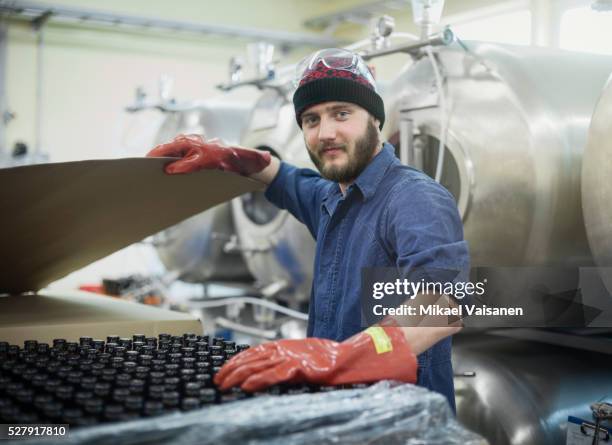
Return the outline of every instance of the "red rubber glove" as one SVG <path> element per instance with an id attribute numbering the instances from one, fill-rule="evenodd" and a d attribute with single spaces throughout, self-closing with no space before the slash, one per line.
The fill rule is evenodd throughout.
<path id="1" fill-rule="evenodd" d="M 147 154 L 148 157 L 179 157 L 183 158 L 165 166 L 165 172 L 169 174 L 180 174 L 189 173 L 204 169 L 215 169 L 237 173 L 244 176 L 248 176 L 261 171 L 271 163 L 270 153 L 234 147 L 226 146 L 216 139 L 206 141 L 199 135 L 190 135 L 178 135 L 171 142 L 158 145 Z"/>
<path id="2" fill-rule="evenodd" d="M 215 377 L 215 383 L 223 390 L 240 385 L 245 391 L 254 392 L 279 383 L 310 383 L 326 385 L 335 385 L 355 383 L 366 383 L 389 379 L 412 383 L 416 381 L 417 361 L 401 329 L 390 327 L 374 327 L 355 335 L 341 343 L 329 340 L 314 338 L 299 340 L 286 339 L 268 343 L 247 350 L 237 355 L 225 364 Z"/>

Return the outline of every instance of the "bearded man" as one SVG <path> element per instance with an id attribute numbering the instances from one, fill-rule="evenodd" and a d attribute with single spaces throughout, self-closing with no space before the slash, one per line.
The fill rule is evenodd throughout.
<path id="1" fill-rule="evenodd" d="M 392 146 L 380 139 L 386 115 L 371 72 L 359 55 L 340 49 L 325 49 L 307 57 L 298 65 L 297 87 L 293 99 L 297 124 L 302 129 L 307 152 L 320 173 L 295 167 L 270 156 L 267 152 L 241 147 L 228 147 L 215 140 L 207 141 L 197 136 L 180 136 L 151 150 L 149 156 L 173 156 L 183 158 L 164 167 L 169 174 L 188 173 L 203 169 L 219 169 L 245 175 L 267 184 L 266 197 L 273 204 L 288 211 L 306 226 L 316 241 L 313 282 L 309 307 L 308 338 L 301 340 L 281 340 L 267 343 L 238 354 L 221 369 L 214 379 L 223 389 L 238 385 L 250 392 L 283 382 L 308 382 L 331 385 L 392 379 L 416 383 L 444 395 L 455 409 L 450 335 L 458 331 L 458 327 L 401 327 L 387 320 L 378 326 L 363 330 L 360 299 L 360 275 L 363 268 L 396 268 L 401 271 L 446 270 L 465 271 L 469 264 L 469 254 L 455 200 L 446 189 L 423 173 L 400 163 Z"/>

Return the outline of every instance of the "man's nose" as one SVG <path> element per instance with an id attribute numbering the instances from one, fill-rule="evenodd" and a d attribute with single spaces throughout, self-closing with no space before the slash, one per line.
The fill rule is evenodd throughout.
<path id="1" fill-rule="evenodd" d="M 336 137 L 336 126 L 334 122 L 328 119 L 321 119 L 319 127 L 319 139 L 322 141 L 333 141 Z"/>

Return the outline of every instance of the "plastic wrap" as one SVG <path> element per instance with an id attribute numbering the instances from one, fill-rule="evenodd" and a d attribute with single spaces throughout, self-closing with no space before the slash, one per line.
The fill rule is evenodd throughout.
<path id="1" fill-rule="evenodd" d="M 443 396 L 413 385 L 381 382 L 366 389 L 341 390 L 323 393 L 281 396 L 262 396 L 226 404 L 213 406 L 186 413 L 179 413 L 147 419 L 70 431 L 69 437 L 51 441 L 47 439 L 43 443 L 113 445 L 136 444 L 276 444 L 291 445 L 314 444 L 339 444 L 472 445 L 487 445 L 485 440 L 461 426 L 456 420 Z"/>

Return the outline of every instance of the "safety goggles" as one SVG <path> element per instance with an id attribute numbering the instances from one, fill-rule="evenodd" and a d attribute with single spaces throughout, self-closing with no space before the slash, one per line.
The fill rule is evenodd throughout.
<path id="1" fill-rule="evenodd" d="M 364 61 L 359 55 L 348 50 L 335 48 L 321 49 L 301 60 L 296 66 L 294 81 L 295 88 L 299 86 L 303 79 L 307 77 L 321 65 L 327 68 L 331 69 L 348 71 L 364 78 L 369 82 L 374 89 L 376 89 L 376 84 L 369 68 Z"/>

